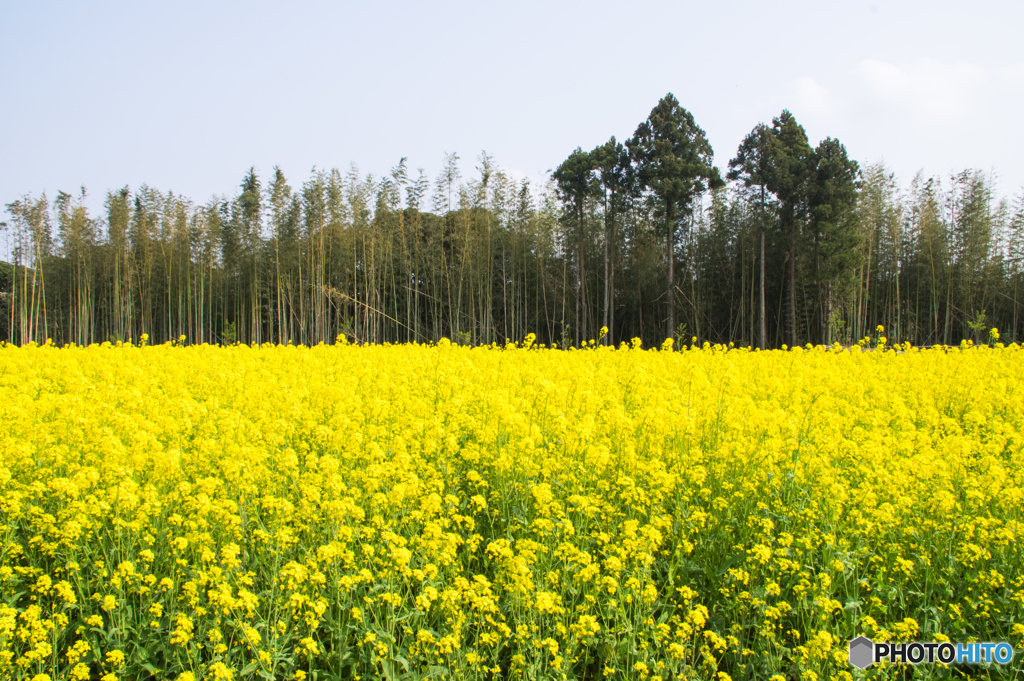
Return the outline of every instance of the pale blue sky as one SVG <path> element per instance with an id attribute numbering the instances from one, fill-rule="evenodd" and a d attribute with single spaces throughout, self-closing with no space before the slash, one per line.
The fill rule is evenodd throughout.
<path id="1" fill-rule="evenodd" d="M 87 190 L 97 211 L 107 190 L 144 183 L 204 202 L 215 194 L 233 194 L 250 164 L 265 178 L 276 163 L 298 187 L 316 165 L 383 174 L 404 156 L 434 179 L 448 150 L 459 152 L 464 177 L 470 175 L 483 148 L 504 168 L 535 178 L 559 164 L 575 147 L 591 148 L 613 136 L 628 138 L 664 93 L 672 91 L 706 131 L 723 170 L 746 132 L 789 107 L 815 144 L 827 135 L 839 138 L 862 165 L 884 159 L 906 184 L 917 169 L 943 176 L 967 167 L 997 172 L 999 194 L 1014 194 L 1024 186 L 1024 138 L 1018 123 L 1024 104 L 1024 53 L 1018 35 L 1024 19 L 1022 2 L 893 2 L 882 0 L 835 2 L 439 2 L 4 2 L 0 6 L 0 204 L 29 193 Z"/>

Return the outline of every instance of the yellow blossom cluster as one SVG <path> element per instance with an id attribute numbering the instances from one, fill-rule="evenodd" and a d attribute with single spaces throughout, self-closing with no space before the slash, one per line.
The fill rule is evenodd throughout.
<path id="1" fill-rule="evenodd" d="M 0 348 L 0 679 L 254 679 L 261 678 L 636 679 L 851 678 L 846 642 L 860 633 L 877 640 L 1002 641 L 1024 648 L 1024 524 L 1024 352 L 1016 346 L 801 348 L 764 352 L 707 345 L 643 350 L 638 343 L 557 352 L 527 342 L 472 349 L 451 344 L 386 346 L 122 346 Z M 875 668 L 871 678 L 903 678 L 900 669 Z"/>

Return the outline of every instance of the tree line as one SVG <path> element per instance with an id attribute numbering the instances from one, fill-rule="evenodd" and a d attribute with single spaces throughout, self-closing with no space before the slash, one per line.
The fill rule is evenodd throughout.
<path id="1" fill-rule="evenodd" d="M 711 145 L 691 114 L 669 93 L 627 139 L 571 152 L 541 187 L 513 177 L 482 152 L 471 178 L 463 179 L 457 154 L 446 155 L 442 172 L 431 182 L 422 169 L 413 175 L 404 158 L 384 177 L 317 169 L 297 188 L 276 167 L 267 179 L 248 169 L 234 197 L 216 197 L 203 204 L 146 186 L 107 191 L 102 216 L 89 215 L 85 194 L 27 195 L 7 205 L 8 222 L 2 223 L 13 262 L 0 264 L 0 338 L 16 344 L 136 341 L 145 334 L 149 342 L 318 344 L 435 341 L 443 337 L 465 344 L 505 343 L 535 332 L 538 342 L 566 347 L 597 338 L 608 344 L 640 338 L 647 346 L 671 338 L 767 348 L 818 343 L 852 343 L 883 326 L 890 341 L 923 345 L 985 339 L 993 326 L 1014 342 L 1023 334 L 1019 300 L 1024 240 L 1024 196 L 997 200 L 993 179 L 973 169 L 943 179 L 918 174 L 905 187 L 881 163 L 862 168 L 833 137 L 813 146 L 790 111 L 752 128 L 723 172 L 714 165 Z"/>

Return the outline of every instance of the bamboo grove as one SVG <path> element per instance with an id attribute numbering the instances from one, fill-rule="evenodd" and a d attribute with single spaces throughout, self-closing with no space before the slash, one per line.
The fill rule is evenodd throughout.
<path id="1" fill-rule="evenodd" d="M 295 188 L 277 167 L 264 179 L 250 168 L 234 197 L 216 197 L 203 204 L 146 186 L 108 191 L 102 216 L 88 213 L 86 195 L 24 196 L 8 204 L 4 232 L 12 263 L 0 263 L 0 338 L 15 344 L 52 342 L 81 344 L 144 338 L 150 342 L 319 344 L 344 337 L 355 343 L 432 342 L 445 337 L 462 344 L 489 344 L 536 334 L 538 342 L 566 347 L 600 337 L 608 344 L 639 338 L 648 346 L 670 337 L 762 347 L 857 341 L 882 324 L 893 341 L 927 345 L 986 339 L 993 326 L 1012 342 L 1024 336 L 1021 314 L 1024 195 L 999 200 L 993 178 L 971 169 L 945 179 L 918 174 L 904 185 L 880 163 L 861 167 L 830 137 L 813 149 L 790 112 L 757 127 L 742 141 L 724 173 L 711 164 L 712 149 L 691 115 L 668 94 L 624 144 L 611 140 L 588 153 L 577 148 L 540 187 L 506 173 L 484 152 L 464 179 L 457 154 L 446 155 L 443 170 L 432 183 L 421 169 L 414 178 L 403 158 L 384 178 L 316 169 Z"/>

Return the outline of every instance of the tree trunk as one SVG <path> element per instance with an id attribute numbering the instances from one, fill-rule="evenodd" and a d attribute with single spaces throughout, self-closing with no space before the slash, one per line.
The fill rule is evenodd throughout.
<path id="1" fill-rule="evenodd" d="M 674 213 L 675 205 L 673 201 L 669 200 L 666 205 L 667 225 L 667 248 L 668 270 L 667 302 L 668 306 L 667 327 L 667 334 L 666 338 L 674 338 L 675 334 L 675 316 L 674 293 L 675 286 L 674 269 Z"/>
<path id="2" fill-rule="evenodd" d="M 796 337 L 795 289 L 795 259 L 796 237 L 796 225 L 792 223 L 790 227 L 789 286 L 789 307 L 788 311 L 790 331 L 790 346 L 794 348 L 797 344 Z"/>
<path id="3" fill-rule="evenodd" d="M 759 285 L 760 293 L 760 350 L 766 350 L 766 313 L 765 290 L 765 231 L 764 233 L 763 223 L 760 238 L 760 281 Z"/>
<path id="4" fill-rule="evenodd" d="M 746 309 L 747 305 L 746 296 L 747 291 L 746 284 L 746 273 L 745 246 L 743 238 L 741 236 L 739 246 L 741 282 L 739 297 L 739 325 L 740 345 L 745 347 L 747 330 L 746 321 Z"/>
<path id="5" fill-rule="evenodd" d="M 611 228 L 611 237 L 612 243 L 611 247 L 609 277 L 609 314 L 607 341 L 608 345 L 614 345 L 615 312 L 614 295 L 614 289 L 615 267 L 614 259 L 615 255 L 614 246 L 616 242 L 614 216 L 613 216 Z"/>
<path id="6" fill-rule="evenodd" d="M 580 202 L 578 209 L 579 215 L 579 243 L 578 247 L 579 251 L 580 282 L 579 293 L 581 321 L 578 336 L 578 341 L 586 343 L 588 330 L 586 287 L 585 256 L 584 251 L 584 209 L 583 202 Z"/>
<path id="7" fill-rule="evenodd" d="M 609 264 L 609 224 L 608 205 L 606 200 L 605 209 L 604 253 L 604 274 L 603 319 L 602 326 L 608 328 L 609 318 L 610 294 L 609 284 L 610 271 Z M 607 345 L 608 341 L 606 337 L 602 339 L 603 344 Z"/>

